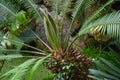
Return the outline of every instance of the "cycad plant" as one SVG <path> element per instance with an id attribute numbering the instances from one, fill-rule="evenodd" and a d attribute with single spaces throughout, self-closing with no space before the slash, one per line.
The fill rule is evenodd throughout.
<path id="1" fill-rule="evenodd" d="M 18 67 L 9 71 L 5 74 L 0 77 L 3 78 L 9 76 L 14 73 L 10 79 L 11 80 L 20 80 L 21 78 L 27 70 L 29 66 L 33 64 L 30 63 L 34 63 L 34 65 L 31 70 L 30 73 L 28 80 L 32 80 L 34 73 L 39 66 L 44 62 L 44 60 L 50 57 L 50 59 L 46 65 L 47 65 L 49 69 L 50 69 L 55 73 L 59 75 L 55 78 L 61 79 L 70 80 L 90 80 L 92 79 L 87 77 L 88 73 L 88 69 L 92 66 L 92 63 L 90 59 L 89 58 L 85 58 L 78 49 L 79 47 L 80 46 L 73 43 L 81 36 L 89 32 L 91 28 L 97 27 L 100 26 L 111 27 L 111 31 L 114 25 L 118 27 L 120 25 L 119 20 L 119 18 L 115 18 L 120 16 L 120 14 L 119 12 L 115 12 L 102 17 L 102 18 L 96 20 L 96 18 L 99 14 L 100 12 L 104 10 L 105 7 L 111 4 L 115 0 L 110 0 L 101 7 L 96 11 L 88 18 L 83 16 L 86 11 L 87 13 L 87 11 L 91 5 L 95 3 L 95 1 L 93 0 L 79 0 L 77 1 L 73 11 L 71 19 L 72 19 L 68 29 L 65 31 L 64 21 L 66 14 L 66 12 L 68 8 L 71 3 L 71 0 L 66 0 L 62 10 L 60 11 L 58 11 L 58 6 L 61 1 L 62 0 L 57 0 L 56 2 L 55 13 L 55 17 L 54 19 L 44 6 L 40 7 L 39 6 L 35 4 L 33 0 L 21 0 L 20 2 L 29 10 L 34 14 L 36 14 L 34 16 L 42 22 L 44 23 L 45 32 L 47 40 L 47 42 L 43 41 L 28 25 L 27 29 L 29 29 L 47 49 L 44 50 L 40 49 L 34 47 L 24 43 L 20 41 L 12 40 L 8 38 L 2 38 L 0 39 L 8 40 L 11 42 L 24 45 L 25 46 L 29 47 L 35 50 L 36 51 L 18 50 L 2 50 L 1 48 L 1 51 L 14 51 L 27 53 L 31 53 L 38 54 L 37 59 L 35 56 L 30 57 L 33 58 L 35 59 L 30 59 L 30 61 L 28 60 L 29 63 L 27 63 L 27 61 Z M 5 3 L 4 0 L 1 0 L 0 5 L 0 10 L 3 10 L 4 13 L 1 12 L 1 14 L 8 15 L 9 14 L 15 18 L 16 18 L 16 12 L 15 12 L 7 6 L 9 5 L 3 4 Z M 72 29 L 75 22 L 78 21 L 79 23 L 79 18 L 83 19 L 82 20 L 80 23 L 81 29 L 78 33 L 74 38 L 71 38 L 71 29 Z M 22 67 L 24 69 L 20 70 L 22 69 L 18 69 Z M 25 57 L 29 57 L 31 56 L 23 56 Z M 113 33 L 111 34 L 114 34 L 114 31 L 112 31 Z M 58 13 L 61 12 L 61 15 Z"/>

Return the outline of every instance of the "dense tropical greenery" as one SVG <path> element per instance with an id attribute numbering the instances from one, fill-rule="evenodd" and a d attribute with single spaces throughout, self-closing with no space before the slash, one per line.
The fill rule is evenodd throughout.
<path id="1" fill-rule="evenodd" d="M 119 10 L 114 8 L 113 5 L 117 5 L 117 1 L 113 0 L 104 0 L 106 1 L 98 0 L 1 0 L 0 3 L 0 65 L 1 71 L 0 76 L 0 80 L 95 80 L 93 79 L 100 80 L 106 80 L 104 79 L 112 80 L 120 80 L 119 72 L 119 67 L 120 62 L 118 56 L 120 45 L 119 46 L 120 35 L 119 30 L 120 32 L 120 14 Z M 21 62 L 17 62 L 18 59 Z M 46 77 L 41 77 L 41 75 L 44 76 Z M 11 68 L 7 66 L 12 66 Z M 13 60 L 13 64 L 11 63 Z M 116 57 L 116 59 L 113 58 Z"/>

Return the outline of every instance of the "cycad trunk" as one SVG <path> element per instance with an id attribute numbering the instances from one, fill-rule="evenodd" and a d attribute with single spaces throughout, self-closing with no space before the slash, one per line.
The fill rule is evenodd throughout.
<path id="1" fill-rule="evenodd" d="M 60 77 L 59 78 L 59 79 L 70 80 L 92 80 L 92 79 L 87 77 L 88 73 L 89 73 L 88 70 L 88 69 L 92 67 L 92 63 L 90 59 L 89 58 L 85 58 L 79 51 L 74 48 L 70 48 L 72 49 L 69 49 L 68 53 L 64 54 L 64 51 L 63 53 L 62 49 L 57 50 L 59 51 L 54 51 L 53 56 L 53 58 L 50 63 L 48 68 L 51 70 L 52 70 L 52 72 L 56 74 L 60 74 L 62 76 Z M 57 78 L 59 77 L 55 77 Z"/>

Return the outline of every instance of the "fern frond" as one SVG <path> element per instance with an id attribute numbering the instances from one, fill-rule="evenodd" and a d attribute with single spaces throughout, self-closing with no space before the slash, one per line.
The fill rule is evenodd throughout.
<path id="1" fill-rule="evenodd" d="M 64 43 L 68 42 L 71 35 L 71 32 L 72 26 L 74 22 L 78 17 L 79 15 L 80 17 L 81 12 L 81 8 L 84 1 L 85 0 L 77 0 L 77 1 L 72 14 L 72 21 L 70 25 L 70 27 L 67 32 L 67 34 L 65 36 Z M 67 44 L 65 44 L 65 47 L 69 45 Z"/>
<path id="2" fill-rule="evenodd" d="M 92 20 L 93 21 L 100 12 L 103 11 L 105 7 L 109 5 L 114 2 L 114 0 L 110 0 L 108 2 L 98 9 L 98 10 L 94 12 L 93 15 L 92 15 L 83 23 L 81 30 L 78 32 L 78 34 L 75 36 L 75 38 L 73 39 L 72 43 L 69 46 L 71 45 L 73 42 L 79 38 L 79 36 L 80 36 L 87 33 L 90 32 L 91 27 L 92 28 L 93 27 L 91 23 L 91 26 L 88 26 Z M 81 6 L 80 4 L 82 4 L 83 1 L 82 0 L 79 0 L 80 1 L 80 3 L 77 9 L 79 11 L 79 6 Z M 75 18 L 75 16 L 72 17 Z M 73 20 L 74 21 L 74 19 Z M 82 2 L 81 1 L 82 1 Z M 95 26 L 94 26 L 95 27 Z M 69 31 L 70 31 L 70 30 Z"/>
<path id="3" fill-rule="evenodd" d="M 82 18 L 84 17 L 82 15 L 86 14 L 84 13 L 87 9 L 91 7 L 91 5 L 95 3 L 95 0 L 79 0 L 77 1 L 72 14 L 73 20 L 74 23 L 74 20 L 78 19 L 81 15 L 81 19 Z"/>
<path id="4" fill-rule="evenodd" d="M 66 0 L 64 5 L 63 6 L 62 12 L 61 10 L 62 16 L 61 22 L 63 25 L 64 17 L 65 19 L 65 14 L 68 8 L 71 3 L 71 0 Z M 62 24 L 61 27 L 63 26 Z"/>
<path id="5" fill-rule="evenodd" d="M 7 72 L 0 77 L 0 78 L 4 79 L 3 78 L 11 77 L 10 78 L 9 80 L 21 80 L 22 77 L 30 67 L 30 65 L 32 65 L 34 63 L 36 59 L 32 59 L 28 60 L 22 64 Z"/>
<path id="6" fill-rule="evenodd" d="M 109 5 L 115 1 L 113 0 L 109 0 L 108 2 L 101 7 L 96 11 L 93 13 L 94 14 L 90 16 L 84 23 L 82 27 L 84 27 L 82 28 L 86 27 L 86 25 L 90 23 L 93 19 L 95 19 L 98 14 L 105 9 L 105 7 Z"/>
<path id="7" fill-rule="evenodd" d="M 120 32 L 119 34 L 120 28 L 120 12 L 118 11 L 119 12 L 114 12 L 110 14 L 106 15 L 100 19 L 99 19 L 92 23 L 87 26 L 90 27 L 95 27 L 91 30 L 93 30 L 93 32 L 100 32 L 104 35 L 108 35 L 110 37 L 115 38 L 119 40 L 120 40 Z M 96 27 L 98 28 L 95 28 Z"/>
<path id="8" fill-rule="evenodd" d="M 74 20 L 78 17 L 81 12 L 81 8 L 84 1 L 85 0 L 79 0 L 77 1 L 72 14 L 73 19 L 72 19 L 74 23 Z"/>
<path id="9" fill-rule="evenodd" d="M 14 5 L 9 1 L 9 2 L 4 0 L 0 0 L 0 18 L 2 18 L 6 16 L 11 15 L 12 17 L 16 17 L 17 10 L 16 10 Z"/>
<path id="10" fill-rule="evenodd" d="M 77 1 L 72 14 L 72 20 L 69 30 L 68 28 L 67 36 L 66 34 L 64 42 L 68 41 L 69 38 L 71 34 L 72 24 L 73 26 L 74 21 L 80 18 L 82 20 L 80 22 L 82 23 L 79 25 L 83 25 L 85 18 L 85 12 L 91 5 L 95 3 L 95 0 L 79 0 Z M 80 30 L 80 32 L 81 32 L 81 31 Z M 76 38 L 77 38 L 77 37 L 76 36 Z"/>
<path id="11" fill-rule="evenodd" d="M 89 9 L 96 1 L 97 0 L 84 0 L 86 1 L 85 4 L 85 10 Z"/>

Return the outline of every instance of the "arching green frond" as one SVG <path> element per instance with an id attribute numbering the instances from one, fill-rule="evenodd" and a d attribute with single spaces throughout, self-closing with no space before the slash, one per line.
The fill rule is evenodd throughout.
<path id="1" fill-rule="evenodd" d="M 62 22 L 65 16 L 65 14 L 70 4 L 71 4 L 71 0 L 66 0 L 64 6 L 63 4 L 62 15 Z"/>
<path id="2" fill-rule="evenodd" d="M 66 12 L 69 7 L 71 3 L 71 0 L 66 0 L 64 6 L 63 4 L 63 8 L 61 12 L 62 14 L 61 24 L 60 31 L 61 32 L 62 32 L 64 19 L 65 19 Z M 61 34 L 62 33 L 60 33 L 60 34 Z"/>
<path id="3" fill-rule="evenodd" d="M 82 27 L 84 27 L 82 28 L 86 27 L 86 25 L 90 23 L 93 19 L 95 19 L 98 14 L 106 8 L 104 7 L 106 7 L 115 1 L 113 0 L 109 0 L 107 3 L 102 6 L 96 11 L 93 13 L 94 14 L 90 16 L 84 23 Z"/>
<path id="4" fill-rule="evenodd" d="M 93 4 L 95 3 L 95 0 L 78 0 L 76 3 L 75 7 L 74 8 L 72 16 L 73 16 L 73 23 L 74 21 L 75 20 L 81 17 L 80 16 L 82 17 L 80 18 L 85 17 L 83 16 L 85 11 Z"/>
<path id="5" fill-rule="evenodd" d="M 91 74 L 95 74 L 98 78 L 99 76 L 98 80 L 102 80 L 106 79 L 111 80 L 109 79 L 114 80 L 119 80 L 119 78 L 117 78 L 112 75 L 110 75 L 101 71 L 90 69 L 91 73 Z M 94 78 L 95 77 L 89 76 L 90 77 Z M 102 75 L 102 79 L 101 77 Z"/>
<path id="6" fill-rule="evenodd" d="M 56 50 L 57 49 L 61 48 L 60 40 L 60 36 L 58 35 L 59 33 L 55 23 L 53 19 L 50 15 L 43 12 L 45 16 L 44 19 L 44 24 L 46 37 L 52 48 Z"/>
<path id="7" fill-rule="evenodd" d="M 114 12 L 110 14 L 106 15 L 100 19 L 96 20 L 96 21 L 89 24 L 88 27 L 94 27 L 92 28 L 93 32 L 100 32 L 104 35 L 108 35 L 109 37 L 116 38 L 120 40 L 120 32 L 119 34 L 120 30 L 120 12 L 118 11 L 119 12 Z"/>
<path id="8" fill-rule="evenodd" d="M 1 37 L 0 36 L 0 40 L 7 40 L 14 43 L 14 44 L 18 44 L 23 45 L 32 49 L 34 49 L 41 52 L 43 51 L 44 52 L 43 50 L 36 48 L 25 43 L 21 41 L 17 40 L 8 39 Z"/>
<path id="9" fill-rule="evenodd" d="M 88 8 L 93 4 L 95 3 L 95 0 L 77 0 L 76 4 L 73 10 L 72 17 L 72 21 L 69 29 L 68 30 L 65 40 L 66 41 L 68 41 L 69 36 L 70 38 L 72 26 L 75 20 L 80 19 L 81 26 L 84 22 L 85 18 L 85 13 Z"/>
<path id="10" fill-rule="evenodd" d="M 98 61 L 94 61 L 96 67 L 94 68 L 96 69 L 89 69 L 90 73 L 89 77 L 94 78 L 92 79 L 103 80 L 105 79 L 108 80 L 106 79 L 111 80 L 119 80 L 120 78 L 119 73 L 120 75 L 120 71 L 119 67 L 120 69 L 119 65 L 120 65 L 119 63 L 116 65 L 103 58 L 100 58 L 100 62 Z M 117 62 L 119 62 L 119 60 L 117 59 L 112 60 L 116 63 Z"/>
<path id="11" fill-rule="evenodd" d="M 98 10 L 94 12 L 90 17 L 83 23 L 82 28 L 75 37 L 70 45 L 70 44 L 69 47 L 72 43 L 74 43 L 75 40 L 77 40 L 79 38 L 79 36 L 83 35 L 83 34 L 85 34 L 91 31 L 90 30 L 92 27 L 97 27 L 92 25 L 91 21 L 93 21 L 99 13 L 105 9 L 106 6 L 110 5 L 112 3 L 114 2 L 114 0 L 110 0 L 107 3 L 100 7 Z M 82 0 L 79 0 L 80 2 L 78 8 L 77 8 L 78 12 L 81 12 L 79 11 L 79 6 L 81 6 L 80 3 L 82 4 L 83 1 Z M 75 16 L 73 17 L 74 18 Z M 74 21 L 74 19 L 73 20 Z M 82 2 L 81 1 L 82 1 Z M 76 13 L 76 12 L 75 12 Z M 90 24 L 91 23 L 91 24 Z M 90 25 L 89 24 L 90 24 Z M 91 26 L 90 26 L 91 25 Z M 70 30 L 69 30 L 70 31 Z"/>
<path id="12" fill-rule="evenodd" d="M 9 2 L 5 0 L 0 0 L 0 18 L 3 18 L 9 15 L 11 15 L 13 17 L 17 16 L 16 15 L 17 10 L 15 8 L 13 4 L 9 1 Z"/>
<path id="13" fill-rule="evenodd" d="M 42 65 L 45 60 L 51 56 L 51 54 L 50 54 L 46 56 L 37 61 L 36 63 L 31 70 L 30 73 L 28 80 L 33 80 L 33 76 L 34 76 L 36 70 Z"/>
<path id="14" fill-rule="evenodd" d="M 86 1 L 85 4 L 85 10 L 89 9 L 96 1 L 97 0 L 83 0 Z"/>
<path id="15" fill-rule="evenodd" d="M 0 77 L 1 78 L 3 78 L 1 79 L 5 78 L 9 76 L 10 77 L 9 80 L 21 80 L 22 77 L 30 67 L 30 65 L 32 65 L 34 63 L 36 59 L 31 59 L 29 60 L 28 60 L 22 64 L 7 72 Z"/>
<path id="16" fill-rule="evenodd" d="M 84 1 L 85 0 L 78 0 L 76 3 L 76 4 L 73 11 L 72 18 L 73 16 L 73 21 L 78 17 L 81 12 L 80 12 L 82 4 Z"/>
<path id="17" fill-rule="evenodd" d="M 8 55 L 0 54 L 0 60 L 4 60 L 7 59 L 5 60 L 10 59 L 20 58 L 24 57 L 20 54 L 12 54 Z M 0 49 L 0 51 L 1 51 L 1 50 Z"/>

